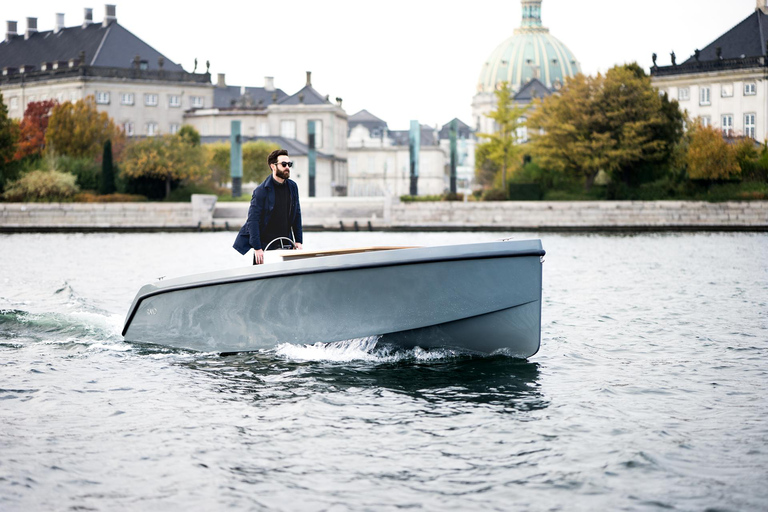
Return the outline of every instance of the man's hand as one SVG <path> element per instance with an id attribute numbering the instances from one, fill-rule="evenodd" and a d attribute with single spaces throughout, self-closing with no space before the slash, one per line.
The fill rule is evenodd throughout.
<path id="1" fill-rule="evenodd" d="M 264 251 L 260 249 L 259 250 L 255 250 L 254 255 L 256 264 L 263 264 L 264 262 Z"/>
<path id="2" fill-rule="evenodd" d="M 297 242 L 294 245 L 295 249 L 298 250 L 302 250 L 303 248 L 302 244 Z"/>

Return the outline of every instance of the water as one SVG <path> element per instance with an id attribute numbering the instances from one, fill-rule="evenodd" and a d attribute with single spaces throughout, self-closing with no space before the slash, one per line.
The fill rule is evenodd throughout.
<path id="1" fill-rule="evenodd" d="M 761 234 L 651 234 L 628 236 L 542 235 L 546 256 L 541 352 L 526 362 L 503 357 L 472 357 L 445 351 L 397 351 L 375 348 L 375 340 L 366 339 L 324 346 L 280 346 L 274 351 L 225 357 L 123 343 L 119 333 L 129 304 L 140 285 L 156 279 L 247 264 L 231 248 L 233 233 L 201 234 L 86 234 L 0 235 L 0 510 L 353 510 L 768 510 L 768 236 Z M 307 248 L 454 243 L 531 235 L 472 233 L 308 233 Z"/>

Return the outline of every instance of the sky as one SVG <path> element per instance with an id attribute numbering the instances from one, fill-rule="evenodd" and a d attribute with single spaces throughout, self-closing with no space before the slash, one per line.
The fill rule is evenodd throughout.
<path id="1" fill-rule="evenodd" d="M 342 98 L 345 111 L 351 115 L 364 108 L 387 122 L 390 130 L 407 129 L 411 120 L 440 126 L 457 117 L 471 125 L 471 104 L 482 65 L 495 48 L 514 33 L 521 20 L 520 0 L 389 0 L 383 3 L 357 0 L 313 0 L 188 2 L 172 0 L 114 0 L 118 23 L 190 72 L 197 57 L 200 72 L 208 60 L 214 84 L 218 73 L 225 73 L 227 85 L 263 86 L 265 76 L 274 76 L 275 86 L 291 95 L 305 85 L 307 70 L 312 72 L 312 86 L 322 94 Z M 543 0 L 542 23 L 573 52 L 587 75 L 602 72 L 617 64 L 636 62 L 648 70 L 653 52 L 659 54 L 658 65 L 670 65 L 669 53 L 674 50 L 679 63 L 754 12 L 756 0 Z M 38 17 L 38 31 L 54 29 L 55 13 L 65 13 L 65 26 L 81 25 L 85 6 L 94 8 L 94 22 L 102 22 L 105 6 L 84 0 L 3 0 L 0 5 L 3 34 L 6 20 L 18 21 L 18 32 L 26 30 L 26 17 Z"/>

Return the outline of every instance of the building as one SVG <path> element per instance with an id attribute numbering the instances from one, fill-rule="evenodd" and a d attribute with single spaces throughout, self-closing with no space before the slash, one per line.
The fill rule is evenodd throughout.
<path id="1" fill-rule="evenodd" d="M 350 196 L 401 196 L 410 194 L 410 130 L 389 130 L 387 123 L 365 109 L 349 117 L 348 152 L 349 163 L 348 190 Z M 440 195 L 450 189 L 450 122 L 438 130 L 427 125 L 420 125 L 419 172 L 417 183 L 418 195 Z M 468 125 L 458 120 L 457 141 L 457 189 L 470 190 L 474 173 L 474 156 L 475 140 L 474 133 Z"/>
<path id="2" fill-rule="evenodd" d="M 522 19 L 521 26 L 515 30 L 513 35 L 501 43 L 484 62 L 478 80 L 477 91 L 472 102 L 473 116 L 475 131 L 483 133 L 491 133 L 495 131 L 493 121 L 486 116 L 495 109 L 496 100 L 494 92 L 502 82 L 508 82 L 515 96 L 515 101 L 519 104 L 530 103 L 533 98 L 549 95 L 561 87 L 566 78 L 574 76 L 581 72 L 580 66 L 573 53 L 560 41 L 549 33 L 549 29 L 543 26 L 541 16 L 541 8 L 542 0 L 521 0 L 522 8 Z M 523 132 L 524 136 L 523 140 L 527 139 L 527 134 Z"/>
<path id="3" fill-rule="evenodd" d="M 654 63 L 651 69 L 652 85 L 676 99 L 692 119 L 699 118 L 703 125 L 717 127 L 727 136 L 740 135 L 763 141 L 768 137 L 768 82 L 765 77 L 768 70 L 768 1 L 758 0 L 755 11 L 738 24 L 679 65 L 673 52 L 670 56 L 672 65 L 660 66 L 656 64 L 657 56 L 653 56 Z"/>
<path id="4" fill-rule="evenodd" d="M 0 44 L 0 90 L 12 118 L 21 119 L 29 102 L 52 99 L 59 102 L 80 100 L 93 95 L 100 111 L 105 111 L 130 137 L 175 134 L 183 124 L 193 125 L 201 134 L 203 142 L 229 140 L 232 120 L 240 120 L 243 140 L 268 140 L 288 149 L 296 163 L 293 175 L 299 183 L 302 195 L 309 194 L 308 121 L 315 121 L 317 158 L 315 184 L 316 196 L 346 195 L 347 179 L 346 139 L 348 119 L 339 99 L 334 103 L 314 89 L 308 72 L 306 86 L 292 95 L 274 87 L 274 79 L 268 76 L 263 87 L 239 87 L 226 85 L 224 74 L 220 74 L 216 85 L 212 85 L 207 62 L 205 73 L 188 72 L 117 23 L 115 5 L 106 5 L 102 23 L 94 23 L 92 9 L 85 9 L 83 24 L 65 28 L 63 14 L 57 14 L 55 28 L 48 31 L 37 31 L 37 18 L 27 18 L 27 30 L 22 34 L 17 33 L 17 22 L 8 21 L 6 37 Z"/>
<path id="5" fill-rule="evenodd" d="M 52 99 L 59 102 L 80 100 L 93 95 L 99 108 L 106 112 L 130 136 L 149 136 L 176 132 L 182 124 L 185 111 L 210 106 L 213 100 L 213 89 L 209 73 L 190 73 L 147 44 L 118 23 L 114 5 L 106 5 L 102 23 L 94 23 L 92 9 L 86 9 L 82 24 L 65 28 L 64 14 L 57 14 L 54 30 L 37 31 L 37 18 L 27 18 L 27 30 L 17 34 L 17 22 L 8 20 L 5 39 L 0 44 L 0 90 L 12 118 L 21 119 L 29 102 Z"/>
<path id="6" fill-rule="evenodd" d="M 274 77 L 266 77 L 263 87 L 227 86 L 224 74 L 220 74 L 213 90 L 212 107 L 186 111 L 183 122 L 197 128 L 204 142 L 229 140 L 232 121 L 240 121 L 243 141 L 267 140 L 287 149 L 295 163 L 292 176 L 298 183 L 301 194 L 309 194 L 309 140 L 308 127 L 310 121 L 314 121 L 316 154 L 315 197 L 347 196 L 347 116 L 339 97 L 334 104 L 327 95 L 323 95 L 313 88 L 311 81 L 311 72 L 307 72 L 305 86 L 291 96 L 274 86 Z"/>

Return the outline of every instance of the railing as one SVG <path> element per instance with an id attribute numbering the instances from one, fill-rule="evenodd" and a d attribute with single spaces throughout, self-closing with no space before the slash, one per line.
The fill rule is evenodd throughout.
<path id="1" fill-rule="evenodd" d="M 75 66 L 71 67 L 61 67 L 54 69 L 27 71 L 23 73 L 9 68 L 0 78 L 0 84 L 4 85 L 74 77 L 84 77 L 113 78 L 158 81 L 182 82 L 206 84 L 211 83 L 210 73 L 195 74 L 184 71 L 152 70 L 145 70 L 134 68 L 100 67 L 95 66 Z"/>
<path id="2" fill-rule="evenodd" d="M 651 76 L 663 76 L 731 70 L 745 69 L 750 68 L 763 68 L 767 67 L 765 57 L 760 56 L 758 57 L 751 57 L 689 62 L 677 65 L 665 66 L 655 66 L 651 67 Z"/>

